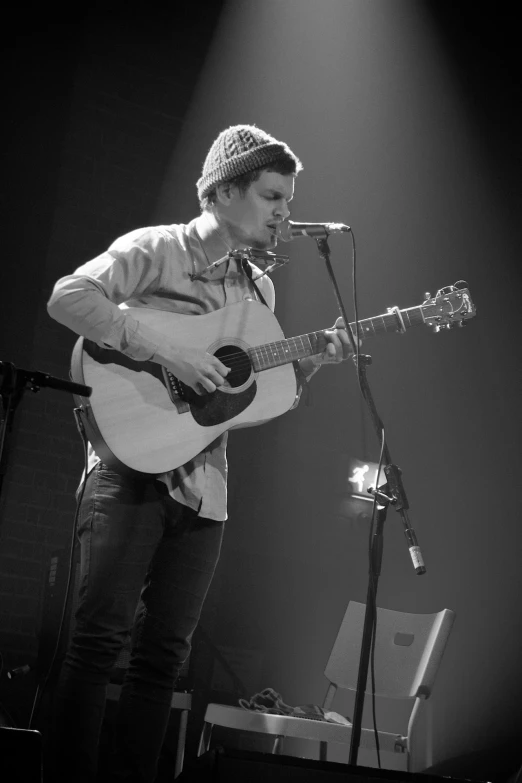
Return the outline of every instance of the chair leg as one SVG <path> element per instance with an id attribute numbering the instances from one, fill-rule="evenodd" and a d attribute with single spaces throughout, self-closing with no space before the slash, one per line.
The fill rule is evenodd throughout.
<path id="1" fill-rule="evenodd" d="M 181 710 L 180 719 L 175 762 L 174 778 L 177 778 L 182 772 L 184 756 L 188 716 L 188 710 Z"/>
<path id="2" fill-rule="evenodd" d="M 272 753 L 278 755 L 282 754 L 284 737 L 282 735 L 278 735 L 275 739 L 273 746 Z"/>
<path id="3" fill-rule="evenodd" d="M 200 738 L 200 740 L 197 755 L 198 757 L 208 750 L 210 745 L 211 737 L 212 733 L 213 725 L 209 723 L 204 723 Z"/>

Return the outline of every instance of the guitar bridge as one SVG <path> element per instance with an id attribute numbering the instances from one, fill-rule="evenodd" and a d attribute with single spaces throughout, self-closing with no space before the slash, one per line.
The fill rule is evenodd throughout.
<path id="1" fill-rule="evenodd" d="M 176 407 L 178 413 L 190 412 L 190 407 L 187 401 L 185 393 L 185 385 L 170 371 L 167 368 L 163 367 L 163 377 L 165 385 L 171 401 Z"/>

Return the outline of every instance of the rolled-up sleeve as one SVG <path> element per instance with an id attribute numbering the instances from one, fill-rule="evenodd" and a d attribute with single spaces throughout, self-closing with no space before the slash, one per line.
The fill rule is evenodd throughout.
<path id="1" fill-rule="evenodd" d="M 50 316 L 76 333 L 89 339 L 102 346 L 117 349 L 131 358 L 140 361 L 148 360 L 155 354 L 161 341 L 161 336 L 149 327 L 139 322 L 119 306 L 134 297 L 142 295 L 161 286 L 161 255 L 165 253 L 165 239 L 157 229 L 138 229 L 116 240 L 106 252 L 81 266 L 73 273 L 58 280 L 48 303 L 48 311 Z"/>

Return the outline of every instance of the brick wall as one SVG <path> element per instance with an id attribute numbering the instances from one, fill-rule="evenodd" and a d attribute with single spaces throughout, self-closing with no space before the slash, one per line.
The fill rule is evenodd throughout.
<path id="1" fill-rule="evenodd" d="M 102 251 L 120 234 L 150 222 L 156 201 L 221 5 L 214 1 L 206 13 L 182 11 L 175 18 L 119 23 L 90 19 L 79 25 L 47 25 L 13 41 L 8 55 L 13 76 L 10 93 L 11 197 L 8 201 L 11 222 L 10 245 L 6 253 L 8 279 L 1 289 L 3 323 L 0 359 L 67 378 L 74 335 L 47 317 L 45 305 L 55 279 Z M 72 414 L 72 396 L 45 388 L 36 394 L 26 391 L 17 412 L 9 452 L 9 461 L 1 498 L 0 591 L 0 648 L 6 668 L 35 663 L 46 572 L 52 551 L 70 545 L 75 507 L 74 494 L 83 465 L 83 452 Z"/>

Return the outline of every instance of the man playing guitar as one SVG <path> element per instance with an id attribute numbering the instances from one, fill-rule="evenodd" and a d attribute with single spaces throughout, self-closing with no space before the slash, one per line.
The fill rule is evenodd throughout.
<path id="1" fill-rule="evenodd" d="M 152 783 L 165 734 L 176 677 L 186 657 L 219 556 L 226 512 L 226 430 L 183 464 L 156 472 L 122 471 L 117 460 L 110 465 L 91 446 L 79 513 L 78 533 L 81 549 L 81 577 L 75 626 L 60 676 L 57 695 L 56 734 L 58 742 L 55 780 L 92 782 L 96 778 L 98 746 L 109 676 L 128 633 L 132 628 L 133 647 L 120 701 L 111 780 Z M 166 332 L 135 316 L 137 308 L 190 316 L 207 316 L 252 300 L 274 309 L 274 285 L 266 275 L 253 282 L 259 270 L 230 252 L 245 249 L 268 250 L 276 246 L 278 225 L 289 216 L 295 178 L 303 166 L 287 145 L 254 126 L 238 125 L 223 131 L 211 146 L 197 186 L 202 213 L 188 224 L 141 228 L 117 239 L 108 250 L 57 282 L 47 308 L 51 316 L 103 351 L 118 353 L 133 372 L 153 365 L 203 400 L 226 388 L 231 371 L 226 359 L 186 340 L 191 330 Z M 306 381 L 323 362 L 336 363 L 351 356 L 350 340 L 339 318 L 335 326 L 324 331 L 323 351 L 298 360 L 299 375 Z M 209 270 L 213 263 L 230 253 L 229 259 Z"/>

